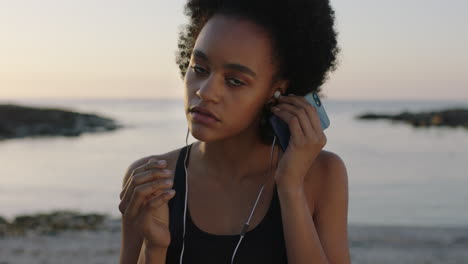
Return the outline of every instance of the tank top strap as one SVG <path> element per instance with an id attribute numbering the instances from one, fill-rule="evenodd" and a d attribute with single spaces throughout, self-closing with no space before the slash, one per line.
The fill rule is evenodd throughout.
<path id="1" fill-rule="evenodd" d="M 174 177 L 174 185 L 177 190 L 175 191 L 180 190 L 184 192 L 179 194 L 179 196 L 183 196 L 185 193 L 186 183 L 185 166 L 188 166 L 188 159 L 190 154 L 190 150 L 193 143 L 191 144 L 183 147 L 180 152 L 177 162 Z M 186 156 L 187 154 L 187 160 L 185 160 Z"/>
<path id="2" fill-rule="evenodd" d="M 179 263 L 178 257 L 179 258 L 182 247 L 183 228 L 185 201 L 185 189 L 186 191 L 185 172 L 184 162 L 185 160 L 186 154 L 190 154 L 190 149 L 193 143 L 191 145 L 185 146 L 180 150 L 175 169 L 174 174 L 174 183 L 173 188 L 176 192 L 175 196 L 168 202 L 169 212 L 169 228 L 171 235 L 171 243 L 169 247 L 166 259 L 166 263 Z"/>

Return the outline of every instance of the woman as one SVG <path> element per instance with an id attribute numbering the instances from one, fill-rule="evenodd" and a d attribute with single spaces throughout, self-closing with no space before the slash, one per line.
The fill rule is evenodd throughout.
<path id="1" fill-rule="evenodd" d="M 350 263 L 347 234 L 348 186 L 346 168 L 338 154 L 323 150 L 326 140 L 314 107 L 307 103 L 302 96 L 311 91 L 319 92 L 328 72 L 335 69 L 338 50 L 334 25 L 334 13 L 327 0 L 289 1 L 215 0 L 193 0 L 188 2 L 185 10 L 191 21 L 180 34 L 177 60 L 185 85 L 185 109 L 189 130 L 198 141 L 188 146 L 163 154 L 141 158 L 130 165 L 124 179 L 119 208 L 122 213 L 122 238 L 121 263 L 257 263 Z M 282 152 L 267 120 L 273 113 L 289 125 L 291 136 L 288 148 Z"/>

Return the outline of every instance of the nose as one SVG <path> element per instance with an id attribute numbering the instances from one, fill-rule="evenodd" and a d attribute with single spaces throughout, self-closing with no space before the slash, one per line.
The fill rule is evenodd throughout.
<path id="1" fill-rule="evenodd" d="M 218 86 L 216 83 L 216 79 L 213 73 L 209 77 L 202 81 L 201 80 L 199 88 L 196 92 L 196 93 L 202 100 L 203 101 L 208 101 L 217 102 L 219 97 L 219 91 Z"/>

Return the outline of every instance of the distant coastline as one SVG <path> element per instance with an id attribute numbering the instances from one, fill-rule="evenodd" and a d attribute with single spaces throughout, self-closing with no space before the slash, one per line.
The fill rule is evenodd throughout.
<path id="1" fill-rule="evenodd" d="M 9 219 L 0 214 L 0 238 L 11 237 L 19 237 L 35 235 L 38 236 L 54 236 L 63 232 L 100 231 L 111 230 L 115 231 L 117 222 L 120 230 L 120 217 L 115 217 L 105 213 L 93 212 L 85 212 L 74 210 L 68 210 L 53 210 L 27 214 L 19 214 Z M 450 230 L 464 230 L 455 239 L 452 243 L 460 243 L 468 245 L 468 223 L 464 226 L 428 226 L 384 224 L 360 224 L 348 224 L 356 229 L 365 229 L 368 227 L 379 228 L 382 230 L 394 230 L 401 229 L 414 230 L 418 229 L 423 230 L 437 230 L 450 232 Z M 437 235 L 434 233 L 426 235 L 431 236 Z M 378 234 L 373 234 L 373 236 L 378 236 Z"/>
<path id="2" fill-rule="evenodd" d="M 91 133 L 116 130 L 124 126 L 119 124 L 113 119 L 93 114 L 80 113 L 63 109 L 25 106 L 14 104 L 0 104 L 0 140 L 19 138 L 45 136 L 78 136 L 84 133 Z"/>
<path id="3" fill-rule="evenodd" d="M 365 120 L 388 119 L 394 121 L 399 121 L 404 122 L 410 124 L 414 127 L 463 127 L 468 129 L 468 109 L 458 108 L 448 109 L 439 111 L 423 112 L 416 113 L 406 112 L 406 111 L 399 114 L 394 115 L 384 114 L 368 113 L 359 115 L 355 118 Z"/>

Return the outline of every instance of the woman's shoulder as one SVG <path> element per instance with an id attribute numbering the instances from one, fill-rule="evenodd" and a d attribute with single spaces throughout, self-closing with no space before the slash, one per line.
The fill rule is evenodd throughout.
<path id="1" fill-rule="evenodd" d="M 343 159 L 337 154 L 331 151 L 323 150 L 322 150 L 317 157 L 316 161 L 313 166 L 314 166 L 324 174 L 328 174 L 337 170 L 338 169 L 344 169 L 345 165 Z"/>
<path id="2" fill-rule="evenodd" d="M 310 204 L 315 209 L 317 209 L 327 202 L 330 192 L 334 192 L 338 189 L 346 188 L 347 193 L 348 176 L 345 164 L 342 158 L 337 154 L 333 152 L 325 150 L 322 150 L 317 157 L 310 169 L 305 180 L 306 188 Z"/>

